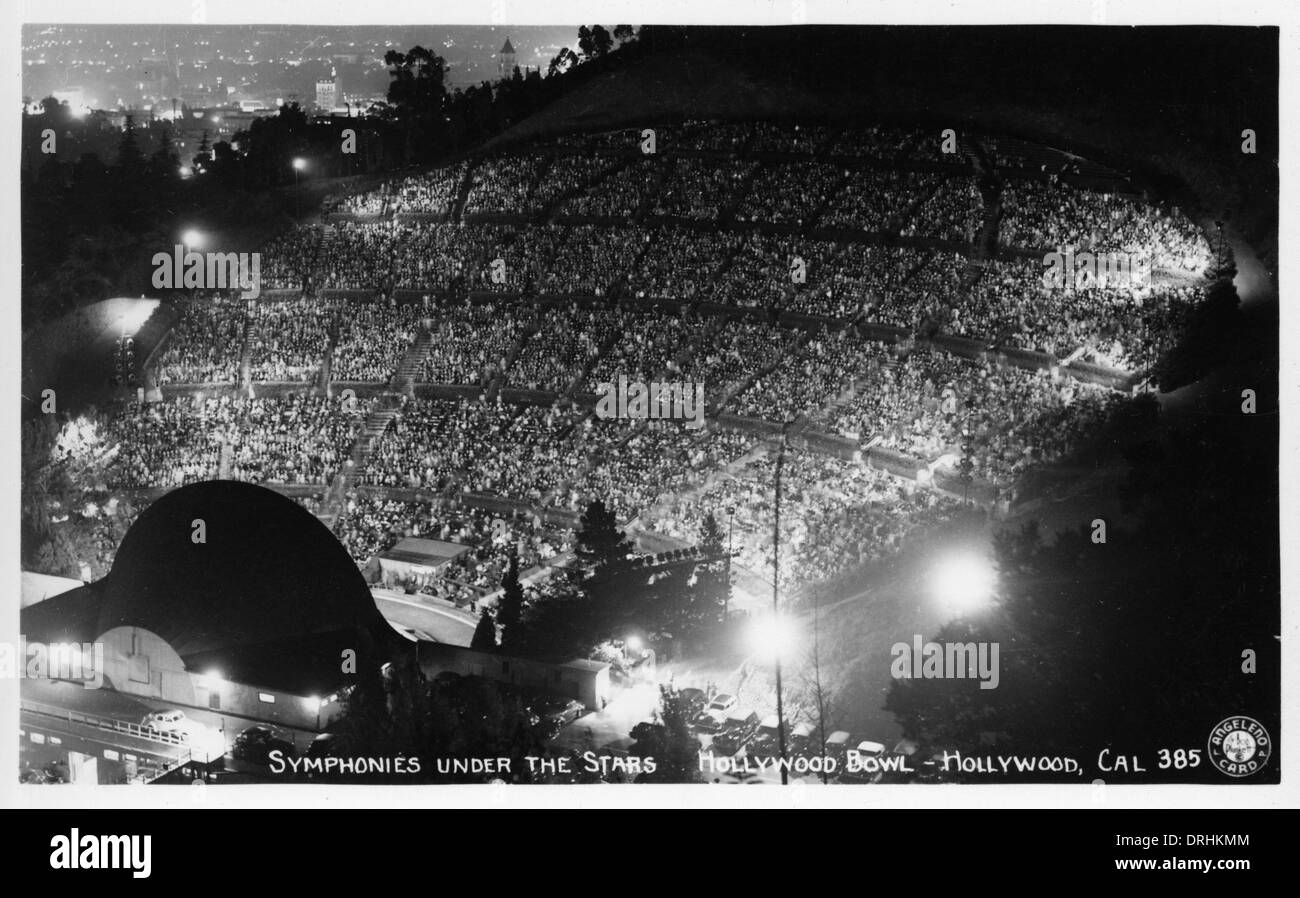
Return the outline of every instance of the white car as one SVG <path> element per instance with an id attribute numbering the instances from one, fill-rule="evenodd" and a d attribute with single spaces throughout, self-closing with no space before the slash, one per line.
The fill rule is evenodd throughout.
<path id="1" fill-rule="evenodd" d="M 167 710 L 156 711 L 146 715 L 141 722 L 141 726 L 156 731 L 181 735 L 188 731 L 190 722 L 182 710 L 176 709 L 165 709 Z"/>

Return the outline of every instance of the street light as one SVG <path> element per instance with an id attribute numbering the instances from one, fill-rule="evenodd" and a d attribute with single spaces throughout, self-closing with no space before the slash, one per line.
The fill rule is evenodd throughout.
<path id="1" fill-rule="evenodd" d="M 728 534 L 726 576 L 726 590 L 724 594 L 724 624 L 728 619 L 729 601 L 732 589 L 732 554 L 733 550 L 732 543 L 735 506 L 730 504 L 725 508 L 728 515 Z"/>
<path id="2" fill-rule="evenodd" d="M 295 214 L 295 218 L 300 218 L 300 199 L 298 191 L 299 183 L 299 172 L 305 169 L 306 165 L 306 160 L 301 157 L 295 157 L 292 161 L 292 166 L 294 173 Z"/>
<path id="3" fill-rule="evenodd" d="M 996 582 L 996 572 L 987 557 L 973 552 L 948 557 L 935 566 L 931 575 L 931 588 L 935 599 L 942 609 L 959 617 L 988 606 L 994 597 Z"/>
<path id="4" fill-rule="evenodd" d="M 309 713 L 315 713 L 315 731 L 320 732 L 320 714 L 323 704 L 321 699 L 316 696 L 311 696 L 304 699 L 304 703 Z"/>
<path id="5" fill-rule="evenodd" d="M 780 563 L 779 558 L 780 528 L 781 478 L 788 438 L 788 432 L 792 422 L 788 420 L 782 428 L 780 444 L 775 469 L 774 488 L 775 492 L 773 538 L 773 619 L 779 621 L 779 597 Z M 785 764 L 786 758 L 785 723 L 783 705 L 782 676 L 780 653 L 774 654 L 775 681 L 777 705 L 778 729 L 778 744 L 782 785 L 788 785 L 788 769 Z"/>
<path id="6" fill-rule="evenodd" d="M 776 614 L 756 619 L 750 629 L 749 638 L 754 651 L 761 656 L 777 659 L 788 653 L 794 642 L 792 628 L 789 621 Z"/>
<path id="7" fill-rule="evenodd" d="M 188 249 L 196 249 L 202 246 L 203 241 L 203 237 L 202 233 L 194 229 L 187 229 L 181 236 L 182 244 Z"/>

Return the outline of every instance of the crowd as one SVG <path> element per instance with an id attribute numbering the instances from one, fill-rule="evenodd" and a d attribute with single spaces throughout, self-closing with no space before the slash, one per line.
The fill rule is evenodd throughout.
<path id="1" fill-rule="evenodd" d="M 527 320 L 522 310 L 497 303 L 445 303 L 436 306 L 428 313 L 432 320 L 434 334 L 431 347 L 418 374 L 418 379 L 429 383 L 485 385 L 504 369 L 507 359 L 526 332 Z"/>
<path id="2" fill-rule="evenodd" d="M 749 152 L 762 152 L 812 155 L 820 151 L 836 134 L 838 129 L 821 126 L 784 125 L 765 122 L 756 122 L 747 126 L 752 135 L 749 145 Z"/>
<path id="3" fill-rule="evenodd" d="M 682 367 L 682 379 L 692 383 L 703 383 L 710 410 L 722 401 L 724 393 L 765 368 L 777 364 L 795 339 L 791 332 L 776 326 L 760 322 L 733 319 L 716 323 Z"/>
<path id="4" fill-rule="evenodd" d="M 754 379 L 750 386 L 734 399 L 728 410 L 740 416 L 779 422 L 791 421 L 800 415 L 813 415 L 846 391 L 852 379 L 882 358 L 887 350 L 884 344 L 863 340 L 849 329 L 832 333 L 824 333 L 807 340 L 797 353 L 789 352 L 775 369 Z"/>
<path id="5" fill-rule="evenodd" d="M 621 334 L 597 360 L 587 380 L 587 392 L 598 393 L 600 383 L 614 383 L 621 374 L 631 381 L 648 382 L 663 378 L 676 379 L 679 372 L 675 357 L 689 350 L 691 343 L 702 335 L 703 329 L 699 321 L 689 321 L 672 314 L 625 308 L 619 310 L 619 327 Z"/>
<path id="6" fill-rule="evenodd" d="M 672 167 L 655 193 L 649 212 L 656 216 L 680 217 L 700 221 L 716 221 L 721 211 L 733 202 L 741 187 L 756 167 L 758 163 L 748 162 L 722 166 L 713 160 L 694 157 L 684 157 L 673 161 Z"/>
<path id="7" fill-rule="evenodd" d="M 1189 312 L 1202 296 L 1202 287 L 1195 284 L 1115 288 L 1065 289 L 1046 286 L 1043 282 L 1044 264 L 1035 260 L 989 263 L 979 279 L 937 318 L 940 326 L 946 332 L 985 339 L 993 343 L 1049 353 L 1063 359 L 1079 350 L 1090 360 L 1126 370 L 1147 370 L 1176 339 Z"/>
<path id="8" fill-rule="evenodd" d="M 468 163 L 463 162 L 419 175 L 408 177 L 397 183 L 392 191 L 392 209 L 398 213 L 438 216 L 446 215 L 456 200 L 468 168 Z"/>
<path id="9" fill-rule="evenodd" d="M 1109 411 L 1118 394 L 1065 377 L 1054 378 L 1050 372 L 981 364 L 944 353 L 915 351 L 902 358 L 882 358 L 854 375 L 856 392 L 850 402 L 822 416 L 831 429 L 845 436 L 862 439 L 878 437 L 881 445 L 926 462 L 960 454 L 969 445 L 975 476 L 1001 485 L 1012 482 L 1031 465 L 1052 461 L 1069 449 Z"/>
<path id="10" fill-rule="evenodd" d="M 612 284 L 622 278 L 631 266 L 641 247 L 638 233 L 630 230 L 602 228 L 592 225 L 579 225 L 567 229 L 564 237 L 549 260 L 544 276 L 536 286 L 539 293 L 593 296 L 604 296 Z"/>
<path id="11" fill-rule="evenodd" d="M 286 396 L 242 400 L 231 408 L 235 413 L 226 427 L 231 443 L 230 478 L 254 483 L 311 484 L 329 484 L 342 468 L 366 414 L 367 404 L 362 401 L 351 407 L 323 396 L 313 397 L 290 394 Z"/>
<path id="12" fill-rule="evenodd" d="M 1000 238 L 1005 245 L 1035 249 L 1067 251 L 1127 252 L 1146 259 L 1151 269 L 1201 275 L 1213 259 L 1209 243 L 1196 225 L 1176 208 L 1167 209 L 1125 194 L 1096 192 L 1070 188 L 1055 178 L 1045 181 L 1010 181 L 1002 192 L 1003 213 Z"/>
<path id="13" fill-rule="evenodd" d="M 743 236 L 733 232 L 707 231 L 703 232 L 680 228 L 663 227 L 647 235 L 648 243 L 645 253 L 629 273 L 627 284 L 630 294 L 638 298 L 671 299 L 691 302 L 711 295 L 714 279 L 743 241 Z"/>
<path id="14" fill-rule="evenodd" d="M 595 461 L 571 491 L 568 501 L 570 508 L 581 509 L 592 499 L 602 499 L 621 523 L 651 512 L 659 500 L 686 490 L 713 471 L 740 456 L 752 440 L 743 434 L 718 429 L 690 430 L 671 420 L 650 420 L 628 432 L 628 422 L 603 422 L 587 435 Z"/>
<path id="15" fill-rule="evenodd" d="M 574 436 L 581 425 L 573 413 L 547 406 L 428 399 L 410 401 L 390 424 L 356 478 L 359 484 L 440 491 L 454 487 L 466 492 L 488 493 L 538 504 L 563 481 L 574 478 L 585 460 Z"/>
<path id="16" fill-rule="evenodd" d="M 470 186 L 464 209 L 466 215 L 485 213 L 502 213 L 521 214 L 530 208 L 530 198 L 534 187 L 549 161 L 549 157 L 529 155 L 525 156 L 499 156 L 481 161 L 472 171 Z"/>
<path id="17" fill-rule="evenodd" d="M 174 383 L 195 384 L 203 383 L 228 384 L 237 382 L 246 322 L 245 303 L 236 299 L 212 297 L 184 303 L 157 366 L 157 382 L 160 387 Z"/>
<path id="18" fill-rule="evenodd" d="M 337 336 L 332 355 L 331 380 L 338 381 L 386 382 L 391 378 L 400 360 L 415 341 L 426 309 L 415 303 L 398 304 L 390 301 L 375 301 L 366 303 L 350 303 L 339 321 Z"/>
<path id="19" fill-rule="evenodd" d="M 973 178 L 952 177 L 940 179 L 931 195 L 910 212 L 900 233 L 905 236 L 927 237 L 973 245 L 976 241 L 984 220 L 984 210 L 982 197 Z"/>
<path id="20" fill-rule="evenodd" d="M 512 552 L 517 556 L 521 572 L 545 564 L 573 547 L 573 531 L 548 524 L 530 511 L 498 512 L 466 505 L 455 498 L 412 501 L 376 493 L 357 492 L 349 496 L 334 526 L 335 534 L 360 566 L 406 537 L 434 539 L 467 547 L 467 551 L 438 570 L 436 579 L 423 587 L 426 592 L 464 605 L 498 588 Z"/>
<path id="21" fill-rule="evenodd" d="M 535 214 L 545 213 L 566 197 L 576 195 L 588 189 L 621 164 L 616 158 L 607 156 L 592 156 L 577 154 L 557 156 L 541 177 L 529 201 L 529 211 Z"/>
<path id="22" fill-rule="evenodd" d="M 586 218 L 610 218 L 631 219 L 641 208 L 643 200 L 651 195 L 653 185 L 660 174 L 658 158 L 652 156 L 632 160 L 611 172 L 594 185 L 591 189 L 577 194 L 562 202 L 558 210 L 559 217 Z"/>
<path id="23" fill-rule="evenodd" d="M 324 289 L 341 289 L 363 291 L 389 291 L 393 285 L 393 262 L 404 250 L 403 243 L 407 230 L 394 221 L 342 222 L 325 228 L 317 248 L 316 259 L 307 280 L 307 290 L 312 293 Z"/>
<path id="24" fill-rule="evenodd" d="M 305 287 L 316 259 L 317 250 L 325 229 L 318 225 L 308 225 L 287 230 L 275 236 L 260 250 L 259 273 L 261 290 L 290 290 L 301 291 Z"/>
<path id="25" fill-rule="evenodd" d="M 764 308 L 786 308 L 798 292 L 808 289 L 824 274 L 837 249 L 834 243 L 784 235 L 751 234 L 719 277 L 715 279 L 711 301 L 722 304 Z"/>
<path id="26" fill-rule="evenodd" d="M 188 301 L 157 363 L 159 384 L 234 384 L 246 358 L 252 380 L 310 384 L 329 357 L 333 380 L 386 382 L 426 326 L 430 349 L 416 377 L 428 383 L 490 385 L 592 393 L 605 381 L 670 379 L 704 384 L 710 410 L 779 422 L 807 415 L 813 426 L 948 465 L 969 449 L 975 475 L 1001 485 L 1077 446 L 1118 401 L 1110 394 L 1049 373 L 986 366 L 918 347 L 910 334 L 926 328 L 1142 372 L 1170 346 L 1202 292 L 1193 279 L 1210 263 L 1208 242 L 1187 217 L 1128 194 L 1082 191 L 1059 181 L 1011 179 L 1003 190 L 1000 242 L 1019 250 L 1112 249 L 1146 256 L 1169 277 L 1136 287 L 1069 290 L 1045 285 L 1042 260 L 971 260 L 986 210 L 965 156 L 941 154 L 939 134 L 894 128 L 834 128 L 696 122 L 656 128 L 658 155 L 639 154 L 640 130 L 561 138 L 574 153 L 497 157 L 404 178 L 340 201 L 340 210 L 364 214 L 397 212 L 400 219 L 295 228 L 263 248 L 262 287 L 304 294 L 284 301 Z M 694 540 L 702 512 L 735 505 L 748 560 L 763 570 L 770 527 L 770 455 L 731 475 L 720 473 L 751 441 L 715 427 L 692 432 L 673 422 L 604 421 L 567 407 L 480 400 L 409 399 L 356 475 L 360 489 L 337 524 L 358 560 L 402 533 L 439 534 L 475 547 L 450 579 L 476 591 L 496 577 L 500 547 L 484 547 L 484 516 L 454 501 L 466 491 L 577 511 L 591 498 L 605 498 L 623 519 L 637 517 Z M 171 487 L 220 475 L 261 482 L 325 486 L 345 469 L 366 405 L 346 412 L 335 399 L 294 397 L 176 399 L 95 418 L 109 456 L 105 479 L 114 487 Z M 819 579 L 894 550 L 913 524 L 949 513 L 940 499 L 860 464 L 795 453 L 790 463 L 792 578 Z M 899 344 L 871 343 L 852 328 L 808 334 L 761 319 L 715 317 L 701 302 L 886 324 L 904 330 Z M 559 224 L 470 224 L 442 221 L 465 188 L 467 213 L 556 214 Z M 566 544 L 520 522 L 530 560 Z M 430 492 L 423 505 L 366 495 L 372 487 Z M 880 246 L 876 232 L 966 244 L 963 253 L 912 238 Z M 707 227 L 734 206 L 737 220 L 791 228 Z M 813 225 L 862 233 L 816 240 L 806 232 Z M 422 303 L 395 303 L 399 288 L 426 294 Z M 364 301 L 331 298 L 325 289 L 364 293 Z M 701 223 L 657 221 L 640 227 L 641 213 Z M 942 176 L 932 162 L 959 163 Z"/>
<path id="27" fill-rule="evenodd" d="M 859 463 L 792 449 L 787 451 L 783 467 L 781 526 L 781 586 L 786 589 L 828 580 L 897 552 L 909 534 L 943 522 L 957 514 L 960 504 Z M 769 451 L 754 458 L 739 471 L 714 477 L 704 489 L 661 504 L 651 517 L 651 529 L 679 539 L 693 540 L 705 514 L 712 513 L 723 528 L 729 530 L 739 566 L 773 577 L 774 472 L 776 453 Z"/>
<path id="28" fill-rule="evenodd" d="M 764 222 L 802 227 L 811 225 L 813 215 L 836 191 L 844 172 L 835 166 L 825 163 L 801 162 L 768 165 L 761 170 L 739 204 L 736 214 L 737 221 Z"/>
<path id="29" fill-rule="evenodd" d="M 332 334 L 336 332 L 340 321 L 352 313 L 343 302 L 306 298 L 298 298 L 275 302 L 260 302 L 254 306 L 249 335 L 248 355 L 251 380 L 255 382 L 308 382 L 314 379 L 319 371 Z"/>
<path id="30" fill-rule="evenodd" d="M 538 315 L 539 328 L 526 342 L 508 372 L 508 381 L 511 386 L 562 393 L 566 391 L 597 355 L 601 348 L 616 339 L 621 329 L 621 317 L 618 312 L 605 309 L 592 309 L 572 305 L 563 307 L 548 307 Z"/>
<path id="31" fill-rule="evenodd" d="M 843 182 L 831 195 L 818 223 L 824 228 L 838 228 L 868 232 L 892 232 L 897 228 L 905 212 L 915 203 L 935 191 L 944 180 L 934 175 L 895 170 L 862 169 L 847 172 Z"/>
<path id="32" fill-rule="evenodd" d="M 104 445 L 109 448 L 106 476 L 108 485 L 121 488 L 174 487 L 223 476 L 254 483 L 327 484 L 341 469 L 366 410 L 364 402 L 349 410 L 333 400 L 290 394 L 286 396 L 251 399 L 230 397 L 210 398 L 184 397 L 142 406 L 133 402 L 114 413 L 101 413 L 97 421 Z"/>

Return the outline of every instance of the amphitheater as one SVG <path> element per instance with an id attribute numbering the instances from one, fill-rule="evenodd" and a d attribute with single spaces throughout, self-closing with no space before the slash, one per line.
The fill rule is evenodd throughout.
<path id="1" fill-rule="evenodd" d="M 57 452 L 95 459 L 96 508 L 72 523 L 95 529 L 105 570 L 127 517 L 176 486 L 217 477 L 266 484 L 297 499 L 329 525 L 361 566 L 408 534 L 471 545 L 429 590 L 461 603 L 492 594 L 513 544 L 534 576 L 566 557 L 580 511 L 594 498 L 607 502 L 648 552 L 695 544 L 705 515 L 712 514 L 734 541 L 740 568 L 756 582 L 771 582 L 773 464 L 785 438 L 781 585 L 792 594 L 816 584 L 839 583 L 973 506 L 995 516 L 1015 508 L 1024 473 L 1066 457 L 1116 406 L 1151 388 L 1150 372 L 1206 289 L 1216 249 L 1196 221 L 1152 196 L 1128 174 L 1055 148 L 989 134 L 941 133 L 896 124 L 856 127 L 688 120 L 630 130 L 556 136 L 390 180 L 370 192 L 332 197 L 322 214 L 261 247 L 262 296 L 251 302 L 207 291 L 165 301 L 136 336 L 146 400 L 100 408 L 65 424 Z M 704 383 L 708 423 L 699 431 L 668 420 L 601 420 L 593 413 L 599 385 L 620 378 Z M 1053 252 L 1120 253 L 1142 258 L 1151 275 L 1138 284 L 1091 278 L 1060 288 L 1044 281 L 1044 256 Z"/>

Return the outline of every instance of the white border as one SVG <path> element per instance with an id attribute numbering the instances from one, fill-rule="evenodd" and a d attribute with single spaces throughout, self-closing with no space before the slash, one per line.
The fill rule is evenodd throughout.
<path id="1" fill-rule="evenodd" d="M 659 0 L 655 2 L 550 0 L 528 4 L 511 0 L 449 0 L 431 6 L 426 0 L 384 0 L 383 4 L 338 0 L 26 0 L 2 6 L 9 53 L 3 54 L 4 106 L 16 114 L 21 100 L 21 23 L 485 24 L 546 25 L 602 22 L 777 25 L 801 23 L 856 24 L 1219 24 L 1280 26 L 1280 159 L 1297 158 L 1295 119 L 1300 38 L 1300 5 L 1281 0 L 1179 0 L 1127 0 L 1122 5 L 1101 0 L 953 0 L 926 3 L 904 0 L 875 0 L 868 9 L 849 0 Z M 850 807 L 1219 808 L 1300 806 L 1300 748 L 1285 748 L 1292 740 L 1283 737 L 1282 785 L 1164 786 L 1027 786 L 1009 785 L 741 788 L 695 786 L 401 787 L 234 786 L 134 789 L 127 787 L 19 787 L 16 782 L 18 680 L 0 680 L 0 808 L 301 807 L 631 807 Z M 1 196 L 0 245 L 11 248 L 11 260 L 0 273 L 12 318 L 0 337 L 0 383 L 10 384 L 0 400 L 6 437 L 2 453 L 7 474 L 0 481 L 0 640 L 16 644 L 20 571 L 18 539 L 19 473 L 20 298 L 17 140 L 0 141 Z M 1300 615 L 1291 598 L 1298 560 L 1286 548 L 1300 545 L 1300 509 L 1295 488 L 1300 432 L 1289 412 L 1280 421 L 1283 679 L 1283 733 L 1296 734 L 1300 721 L 1294 698 L 1295 643 L 1300 637 Z M 1300 396 L 1300 347 L 1295 316 L 1280 302 L 1281 407 L 1294 409 Z M 1280 173 L 1279 284 L 1290 284 L 1298 266 L 1287 251 L 1298 221 L 1294 186 L 1285 170 Z"/>

